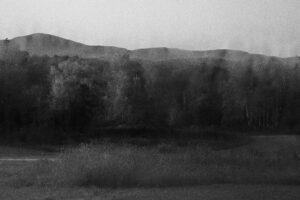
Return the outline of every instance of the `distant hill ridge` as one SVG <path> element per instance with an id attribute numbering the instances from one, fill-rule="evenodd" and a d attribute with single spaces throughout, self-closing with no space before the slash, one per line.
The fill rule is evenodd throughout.
<path id="1" fill-rule="evenodd" d="M 87 45 L 70 40 L 48 34 L 39 33 L 18 37 L 8 40 L 0 40 L 0 52 L 5 48 L 12 48 L 28 52 L 32 55 L 45 55 L 52 56 L 56 55 L 61 56 L 78 56 L 84 58 L 112 59 L 117 57 L 128 56 L 133 59 L 156 61 L 175 59 L 197 59 L 209 57 L 210 58 L 220 58 L 228 60 L 237 61 L 253 60 L 261 62 L 268 60 L 272 58 L 294 63 L 294 61 L 298 63 L 300 59 L 298 57 L 284 58 L 256 54 L 252 54 L 242 51 L 223 49 L 203 51 L 195 51 L 178 49 L 161 47 L 162 48 L 150 48 L 131 50 L 123 48 L 108 46 L 93 46 Z"/>

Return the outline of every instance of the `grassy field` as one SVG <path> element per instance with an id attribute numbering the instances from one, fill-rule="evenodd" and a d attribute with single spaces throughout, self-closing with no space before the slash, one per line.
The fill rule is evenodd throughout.
<path id="1" fill-rule="evenodd" d="M 242 145 L 222 145 L 218 142 L 214 144 L 207 141 L 196 141 L 180 145 L 175 141 L 166 141 L 140 145 L 141 141 L 128 141 L 118 142 L 104 141 L 91 144 L 83 144 L 77 147 L 67 147 L 56 154 L 39 151 L 25 150 L 18 154 L 18 150 L 8 147 L 0 147 L 0 157 L 8 157 L 15 153 L 19 157 L 35 157 L 42 159 L 34 162 L 22 161 L 0 161 L 0 199 L 144 199 L 286 199 L 300 199 L 300 144 L 299 137 L 293 136 L 255 136 Z M 46 160 L 55 157 L 56 160 Z"/>
<path id="2" fill-rule="evenodd" d="M 5 188 L 0 188 L 0 199 L 7 200 L 52 200 L 113 200 L 183 200 L 228 200 L 298 200 L 300 195 L 300 186 L 270 185 L 239 185 L 223 184 L 221 185 L 206 185 L 190 187 L 154 188 L 122 188 L 116 189 L 93 187 L 61 187 L 57 188 L 39 187 L 31 187 L 13 188 L 9 187 Z"/>

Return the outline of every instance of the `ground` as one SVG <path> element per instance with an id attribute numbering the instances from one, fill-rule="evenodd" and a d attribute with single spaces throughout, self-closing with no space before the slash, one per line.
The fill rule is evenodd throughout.
<path id="1" fill-rule="evenodd" d="M 207 185 L 192 187 L 160 188 L 162 189 L 154 188 L 142 188 L 120 189 L 103 189 L 94 187 L 90 188 L 51 188 L 29 187 L 16 188 L 6 187 L 0 187 L 0 199 L 5 200 L 22 200 L 26 199 L 39 200 L 88 200 L 104 199 L 112 200 L 110 199 L 135 200 L 139 199 L 146 200 L 158 200 L 162 199 L 167 200 L 181 200 L 185 199 L 190 200 L 217 200 L 215 199 L 230 200 L 236 199 L 243 200 L 287 200 L 298 200 L 300 196 L 300 186 L 270 185 L 236 185 L 227 184 L 223 185 Z"/>
<path id="2" fill-rule="evenodd" d="M 82 187 L 76 186 L 48 186 L 16 184 L 12 184 L 11 181 L 16 173 L 23 169 L 25 166 L 38 161 L 30 159 L 44 159 L 55 158 L 55 153 L 35 149 L 21 148 L 2 146 L 0 149 L 0 200 L 17 200 L 30 199 L 35 200 L 40 199 L 44 200 L 73 199 L 120 199 L 127 200 L 141 199 L 145 200 L 156 199 L 168 199 L 177 200 L 186 199 L 190 200 L 195 199 L 205 199 L 209 200 L 216 199 L 229 200 L 233 199 L 250 200 L 261 200 L 275 199 L 296 200 L 300 199 L 300 184 L 282 184 L 278 183 L 274 184 L 270 183 L 266 184 L 210 184 L 190 186 L 163 187 L 159 188 L 155 187 L 137 187 L 105 188 L 93 186 L 86 186 Z M 284 149 L 295 148 L 295 156 L 298 156 L 300 146 L 299 137 L 293 136 L 274 136 L 270 137 L 260 136 L 256 136 L 250 146 L 257 147 L 262 147 L 275 152 L 279 147 Z M 19 159 L 26 158 L 30 158 L 29 160 L 14 160 L 15 158 Z M 248 145 L 236 148 L 243 149 Z M 296 176 L 300 175 L 297 172 Z"/>

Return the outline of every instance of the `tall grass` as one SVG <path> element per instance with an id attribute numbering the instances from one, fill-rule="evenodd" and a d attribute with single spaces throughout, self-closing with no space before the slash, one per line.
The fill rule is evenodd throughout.
<path id="1" fill-rule="evenodd" d="M 74 149 L 67 150 L 61 154 L 56 162 L 43 161 L 35 164 L 26 170 L 18 181 L 26 185 L 57 185 L 80 186 L 87 186 L 92 185 L 104 187 L 135 187 L 139 186 L 148 187 L 178 186 L 202 184 L 225 183 L 281 183 L 296 184 L 300 183 L 299 159 L 290 152 L 283 150 L 269 152 L 253 148 L 241 148 L 228 150 L 214 151 L 207 147 L 180 147 L 172 145 L 160 145 L 153 147 L 138 147 L 130 145 L 120 145 L 102 144 L 100 145 L 82 145 Z"/>

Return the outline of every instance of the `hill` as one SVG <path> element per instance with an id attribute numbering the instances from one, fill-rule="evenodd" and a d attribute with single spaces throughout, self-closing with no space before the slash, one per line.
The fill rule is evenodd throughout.
<path id="1" fill-rule="evenodd" d="M 129 51 L 127 49 L 108 46 L 90 46 L 80 43 L 69 40 L 59 37 L 47 34 L 38 33 L 35 34 L 24 36 L 14 38 L 10 40 L 4 40 L 0 41 L 0 46 L 5 49 L 5 45 L 11 49 L 16 49 L 29 52 L 32 55 L 42 55 L 55 56 L 53 55 L 64 56 L 66 55 L 71 56 L 77 56 L 85 58 L 108 58 L 116 56 L 120 56 L 125 54 Z"/>
<path id="2" fill-rule="evenodd" d="M 162 47 L 131 50 L 123 48 L 108 46 L 91 46 L 48 34 L 37 33 L 33 34 L 14 38 L 10 40 L 0 40 L 0 51 L 2 51 L 6 48 L 15 49 L 29 52 L 32 55 L 45 55 L 52 56 L 56 55 L 61 56 L 78 56 L 84 58 L 89 58 L 110 59 L 119 58 L 123 56 L 128 56 L 132 59 L 155 61 L 183 59 L 219 58 L 232 61 L 243 62 L 249 62 L 252 64 L 266 63 L 271 59 L 287 63 L 294 65 L 300 61 L 298 57 L 282 58 L 257 54 L 252 54 L 247 52 L 234 50 L 223 49 L 203 51 L 194 51 L 170 48 Z"/>

